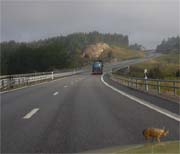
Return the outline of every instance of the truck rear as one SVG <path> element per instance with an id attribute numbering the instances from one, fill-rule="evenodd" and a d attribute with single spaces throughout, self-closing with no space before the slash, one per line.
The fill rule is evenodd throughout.
<path id="1" fill-rule="evenodd" d="M 92 67 L 92 74 L 103 74 L 103 64 L 102 60 L 97 60 L 93 62 Z"/>

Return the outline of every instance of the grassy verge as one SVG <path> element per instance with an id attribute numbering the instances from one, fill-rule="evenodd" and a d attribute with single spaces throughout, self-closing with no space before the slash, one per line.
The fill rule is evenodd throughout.
<path id="1" fill-rule="evenodd" d="M 167 141 L 169 142 L 153 143 L 149 143 L 142 145 L 135 145 L 119 146 L 108 148 L 106 148 L 94 151 L 88 151 L 84 153 L 105 153 L 122 154 L 179 154 L 180 152 L 180 141 Z"/>
<path id="2" fill-rule="evenodd" d="M 128 76 L 133 77 L 144 77 L 144 69 L 146 69 L 148 70 L 148 74 L 149 78 L 169 79 L 175 79 L 175 80 L 179 79 L 179 77 L 178 72 L 180 71 L 179 54 L 172 53 L 170 54 L 165 54 L 157 58 L 152 59 L 148 61 L 141 63 L 130 66 L 130 71 L 128 75 Z"/>
<path id="3" fill-rule="evenodd" d="M 180 152 L 180 143 L 179 141 L 175 141 L 173 142 L 168 142 L 153 144 L 146 144 L 139 147 L 136 147 L 121 151 L 121 150 L 114 153 L 127 154 L 179 154 Z"/>
<path id="4" fill-rule="evenodd" d="M 149 79 L 162 79 L 161 81 L 161 86 L 160 91 L 162 94 L 169 95 L 173 95 L 174 91 L 173 86 L 180 87 L 180 82 L 176 82 L 174 86 L 174 83 L 170 81 L 168 82 L 163 82 L 162 80 L 179 80 L 180 78 L 180 71 L 179 54 L 175 53 L 171 53 L 169 54 L 165 54 L 157 58 L 154 58 L 142 63 L 137 64 L 130 66 L 129 71 L 130 72 L 124 72 L 121 70 L 113 73 L 117 75 L 123 76 L 127 78 L 131 77 L 140 78 L 144 78 L 144 69 L 147 69 L 148 71 L 147 75 Z M 148 81 L 149 87 L 151 89 L 155 91 L 157 91 L 157 82 L 155 81 Z M 180 96 L 180 88 L 177 88 L 176 91 L 176 95 Z M 141 84 L 140 82 L 144 82 L 143 81 L 137 81 Z"/>
<path id="5" fill-rule="evenodd" d="M 133 88 L 134 89 L 138 89 L 136 90 L 142 91 L 147 93 L 147 90 L 145 84 L 149 85 L 148 86 L 148 93 L 154 95 L 164 98 L 169 100 L 174 101 L 178 103 L 179 101 L 180 94 L 180 90 L 178 89 L 177 88 L 175 92 L 174 90 L 175 89 L 171 87 L 175 84 L 174 83 L 170 81 L 168 82 L 163 82 L 163 80 L 161 80 L 160 84 L 160 88 L 157 86 L 158 82 L 158 80 L 149 80 L 145 82 L 145 80 L 143 79 L 134 78 L 130 78 L 122 76 L 115 74 L 111 74 L 110 79 L 121 84 L 122 85 Z M 175 85 L 180 87 L 180 83 L 177 84 L 177 81 Z M 170 86 L 168 87 L 163 87 L 165 86 Z M 176 93 L 176 95 L 173 94 Z"/>
<path id="6" fill-rule="evenodd" d="M 109 49 L 104 51 L 102 55 L 101 54 L 100 58 L 106 61 L 115 61 L 131 59 L 138 58 L 143 58 L 144 56 L 144 52 L 142 51 L 135 51 L 131 49 L 118 47 L 117 46 L 113 46 Z"/>

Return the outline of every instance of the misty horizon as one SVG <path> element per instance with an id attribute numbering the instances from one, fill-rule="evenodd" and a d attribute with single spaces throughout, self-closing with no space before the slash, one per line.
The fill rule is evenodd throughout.
<path id="1" fill-rule="evenodd" d="M 179 0 L 125 0 L 103 0 L 84 0 L 86 1 L 78 0 L 71 0 L 63 1 L 47 0 L 43 1 L 39 0 L 27 0 L 21 1 L 3 0 L 1 3 L 1 41 L 15 40 L 17 42 L 28 42 L 46 39 L 51 37 L 64 36 L 74 33 L 82 32 L 86 33 L 96 31 L 100 33 L 115 33 L 125 35 L 127 35 L 129 39 L 129 44 L 139 43 L 148 49 L 155 48 L 164 39 L 170 37 L 179 35 Z"/>

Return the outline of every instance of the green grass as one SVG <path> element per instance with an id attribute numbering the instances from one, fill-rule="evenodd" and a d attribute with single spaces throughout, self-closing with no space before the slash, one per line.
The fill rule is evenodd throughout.
<path id="1" fill-rule="evenodd" d="M 131 149 L 123 150 L 121 152 L 121 150 L 114 153 L 127 154 L 179 154 L 180 152 L 180 143 L 179 141 L 175 141 L 173 142 L 166 142 L 162 143 L 150 144 L 146 144 L 139 147 L 129 148 Z"/>
<path id="2" fill-rule="evenodd" d="M 176 78 L 176 73 L 180 68 L 179 54 L 172 53 L 170 54 L 165 54 L 160 56 L 160 57 L 152 59 L 142 63 L 137 64 L 130 66 L 130 73 L 128 75 L 132 77 L 144 77 L 144 69 L 147 69 L 149 73 L 150 71 L 151 70 L 155 68 L 158 68 L 160 70 L 161 76 L 160 78 L 158 75 L 153 78 L 159 78 L 173 80 L 178 80 L 177 76 Z"/>
<path id="3" fill-rule="evenodd" d="M 122 154 L 179 154 L 180 152 L 180 141 L 170 141 L 166 142 L 154 143 L 149 143 L 142 145 L 133 145 L 123 146 L 117 147 L 119 146 L 101 149 L 94 151 L 88 151 L 84 153 L 105 153 Z"/>
<path id="4" fill-rule="evenodd" d="M 107 59 L 107 60 L 111 59 L 111 60 L 115 59 L 120 60 L 124 60 L 136 58 L 140 58 L 144 57 L 144 52 L 142 51 L 136 51 L 126 48 L 118 47 L 114 46 L 109 49 L 103 52 L 103 53 L 100 57 L 103 59 Z"/>
<path id="5" fill-rule="evenodd" d="M 171 53 L 169 54 L 165 54 L 157 58 L 155 58 L 155 60 L 160 61 L 162 63 L 178 64 L 179 64 L 180 60 L 180 55 L 176 53 Z"/>
<path id="6" fill-rule="evenodd" d="M 143 78 L 144 76 L 144 69 L 146 68 L 148 71 L 149 72 L 154 69 L 157 68 L 161 71 L 160 72 L 159 74 L 154 73 L 154 77 L 152 78 L 157 79 L 174 80 L 179 80 L 179 77 L 176 77 L 176 73 L 180 68 L 179 54 L 175 53 L 171 53 L 169 54 L 165 54 L 160 56 L 160 57 L 152 59 L 148 61 L 141 63 L 133 65 L 130 68 L 130 73 L 125 76 L 132 77 L 138 77 Z M 170 93 L 174 91 L 173 90 L 172 88 L 161 87 L 161 93 L 166 93 L 166 92 Z M 163 82 L 162 85 L 167 86 L 173 86 L 173 83 Z M 180 91 L 178 88 L 175 94 L 180 95 Z M 180 83 L 177 83 L 176 86 L 180 86 Z M 156 89 L 156 87 L 152 87 L 152 89 Z M 148 77 L 151 78 L 153 77 Z"/>

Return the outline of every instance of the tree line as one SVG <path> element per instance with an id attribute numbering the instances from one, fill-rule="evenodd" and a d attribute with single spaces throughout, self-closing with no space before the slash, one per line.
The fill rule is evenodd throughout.
<path id="1" fill-rule="evenodd" d="M 87 62 L 81 56 L 84 48 L 88 45 L 96 43 L 103 42 L 113 46 L 113 45 L 118 46 L 124 47 L 128 47 L 129 43 L 128 36 L 119 34 L 108 34 L 110 33 L 103 34 L 95 31 L 88 33 L 75 33 L 65 36 L 61 36 L 30 42 L 27 43 L 23 42 L 18 42 L 12 41 L 4 42 L 0 43 L 1 69 L 0 71 L 1 75 L 13 74 L 26 73 L 38 72 L 51 71 L 57 69 L 69 68 L 78 67 L 83 65 Z"/>
<path id="2" fill-rule="evenodd" d="M 156 50 L 157 52 L 166 53 L 172 52 L 175 53 L 179 53 L 180 45 L 180 37 L 178 36 L 176 37 L 169 37 L 166 41 L 165 39 L 157 46 Z"/>
<path id="3" fill-rule="evenodd" d="M 130 47 L 128 48 L 139 51 L 145 49 L 142 45 L 136 43 L 128 46 Z"/>

